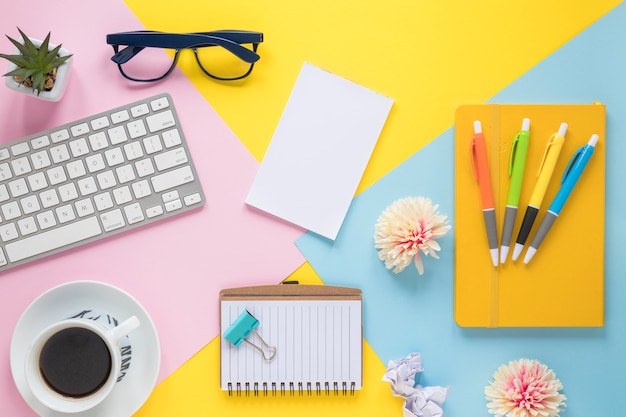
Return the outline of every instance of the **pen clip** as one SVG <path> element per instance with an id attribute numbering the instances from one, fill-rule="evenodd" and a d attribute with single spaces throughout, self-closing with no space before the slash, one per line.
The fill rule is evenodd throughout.
<path id="1" fill-rule="evenodd" d="M 512 174 L 515 161 L 515 156 L 521 133 L 518 133 L 513 140 L 512 144 L 511 153 L 510 151 L 509 166 L 508 175 L 511 176 Z"/>
<path id="2" fill-rule="evenodd" d="M 472 138 L 472 140 L 470 144 L 470 149 L 471 165 L 472 171 L 476 180 L 478 180 L 478 171 L 476 168 L 476 143 L 475 138 Z"/>
<path id="3" fill-rule="evenodd" d="M 573 167 L 575 163 L 580 157 L 582 153 L 584 147 L 579 147 L 576 151 L 572 157 L 569 161 L 564 172 L 563 176 L 561 180 L 561 184 L 564 183 L 568 175 Z"/>
<path id="4" fill-rule="evenodd" d="M 553 133 L 555 134 L 552 134 L 548 141 L 542 157 L 542 159 L 538 170 L 537 175 L 538 177 L 541 173 L 550 150 L 552 147 L 557 137 L 558 133 Z"/>

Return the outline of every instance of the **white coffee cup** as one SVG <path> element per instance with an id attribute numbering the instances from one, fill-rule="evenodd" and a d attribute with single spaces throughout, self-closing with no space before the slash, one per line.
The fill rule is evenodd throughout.
<path id="1" fill-rule="evenodd" d="M 122 363 L 120 348 L 120 340 L 138 327 L 141 323 L 135 315 L 114 327 L 109 328 L 97 321 L 81 318 L 66 319 L 55 323 L 42 330 L 36 337 L 26 353 L 25 370 L 26 381 L 32 393 L 44 406 L 62 413 L 77 413 L 86 411 L 101 403 L 111 392 L 115 385 Z M 78 394 L 65 392 L 59 388 L 63 383 L 55 388 L 47 380 L 41 365 L 42 353 L 45 349 L 44 356 L 50 355 L 49 351 L 62 351 L 54 346 L 65 346 L 69 343 L 75 351 L 71 356 L 65 350 L 65 357 L 60 353 L 62 360 L 47 361 L 55 367 L 60 368 L 56 374 L 68 379 L 68 375 L 80 375 L 83 369 L 91 372 L 98 367 L 102 382 L 85 393 Z M 86 340 L 90 340 L 89 345 L 97 347 L 93 352 L 100 352 L 99 357 L 93 361 L 90 356 L 83 357 L 84 362 L 88 362 L 93 366 L 78 368 L 75 373 L 70 370 L 79 367 L 76 361 L 67 365 L 70 371 L 66 371 L 61 364 L 81 356 L 86 349 Z M 106 359 L 104 345 L 108 351 L 110 359 Z M 80 378 L 77 377 L 79 382 L 70 379 L 71 383 L 80 384 Z M 48 369 L 48 364 L 43 366 Z M 106 372 L 110 360 L 110 366 Z"/>

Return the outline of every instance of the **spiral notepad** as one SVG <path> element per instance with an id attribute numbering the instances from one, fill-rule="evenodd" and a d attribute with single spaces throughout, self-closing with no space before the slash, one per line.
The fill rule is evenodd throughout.
<path id="1" fill-rule="evenodd" d="M 360 290 L 351 288 L 311 285 L 274 285 L 223 290 L 220 294 L 221 348 L 221 388 L 231 395 L 351 395 L 362 386 L 362 295 Z M 258 327 L 247 338 L 248 343 L 237 346 L 225 339 L 224 333 L 246 309 L 258 322 Z M 249 344 L 261 346 L 263 342 L 276 348 L 276 355 L 269 361 Z"/>

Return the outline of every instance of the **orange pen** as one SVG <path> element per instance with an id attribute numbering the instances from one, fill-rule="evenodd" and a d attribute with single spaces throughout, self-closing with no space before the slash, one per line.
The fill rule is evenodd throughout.
<path id="1" fill-rule="evenodd" d="M 480 191 L 482 208 L 491 258 L 494 266 L 498 266 L 498 240 L 496 223 L 495 208 L 493 197 L 491 180 L 485 141 L 480 121 L 474 121 L 474 133 L 470 148 L 472 168 L 479 185 Z"/>

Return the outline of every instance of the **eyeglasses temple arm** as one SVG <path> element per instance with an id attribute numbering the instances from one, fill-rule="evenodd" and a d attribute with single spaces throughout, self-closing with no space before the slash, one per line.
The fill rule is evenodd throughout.
<path id="1" fill-rule="evenodd" d="M 173 34 L 160 32 L 142 31 L 129 32 L 107 35 L 107 43 L 115 45 L 126 45 L 136 47 L 153 47 L 173 49 L 193 48 L 215 46 L 221 46 L 246 62 L 253 63 L 260 59 L 259 55 L 255 52 L 231 40 L 217 36 L 190 33 L 186 34 Z M 124 63 L 141 50 L 127 52 L 130 54 L 132 52 L 132 56 L 128 57 Z"/>
<path id="2" fill-rule="evenodd" d="M 111 57 L 112 61 L 120 65 L 121 65 L 127 62 L 144 49 L 144 47 L 133 46 L 129 46 L 121 50 Z"/>

